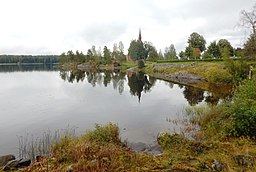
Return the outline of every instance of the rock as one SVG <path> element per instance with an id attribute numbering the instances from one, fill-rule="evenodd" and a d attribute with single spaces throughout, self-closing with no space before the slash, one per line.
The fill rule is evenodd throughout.
<path id="1" fill-rule="evenodd" d="M 238 155 L 234 157 L 234 161 L 240 166 L 244 167 L 253 166 L 255 162 L 255 158 L 249 155 Z"/>
<path id="2" fill-rule="evenodd" d="M 73 166 L 71 165 L 66 168 L 66 172 L 73 172 L 74 170 Z"/>
<path id="3" fill-rule="evenodd" d="M 155 145 L 150 145 L 148 150 L 145 151 L 152 155 L 157 156 L 158 156 L 162 155 L 163 151 L 163 150 L 159 144 L 153 144 Z"/>
<path id="4" fill-rule="evenodd" d="M 13 155 L 3 155 L 5 156 L 0 156 L 0 167 L 2 167 L 6 165 L 9 161 L 15 160 L 15 156 Z"/>
<path id="5" fill-rule="evenodd" d="M 224 168 L 222 164 L 218 161 L 214 159 L 214 161 L 212 165 L 212 169 L 215 171 L 223 171 Z"/>
<path id="6" fill-rule="evenodd" d="M 11 170 L 17 170 L 19 166 L 19 161 L 15 160 L 12 160 L 8 162 L 3 168 L 4 171 Z"/>
<path id="7" fill-rule="evenodd" d="M 157 156 L 161 155 L 163 151 L 160 145 L 159 144 L 149 145 L 145 143 L 140 142 L 134 143 L 135 142 L 131 143 L 129 143 L 128 141 L 127 146 L 134 151 L 139 152 L 146 152 L 152 155 Z"/>
<path id="8" fill-rule="evenodd" d="M 197 81 L 199 80 L 200 81 L 205 79 L 203 77 L 188 73 L 187 71 L 179 71 L 181 72 L 177 72 L 172 75 L 169 76 L 175 78 L 182 80 L 188 80 Z"/>
<path id="9" fill-rule="evenodd" d="M 30 159 L 26 159 L 24 160 L 20 160 L 19 163 L 19 167 L 27 167 L 31 165 L 31 160 Z"/>
<path id="10" fill-rule="evenodd" d="M 18 160 L 17 159 L 16 161 L 15 156 L 11 155 L 8 155 L 0 157 L 2 165 L 3 164 L 5 164 L 1 166 L 4 168 L 1 168 L 5 171 L 10 170 L 17 170 L 17 169 L 30 166 L 31 162 L 31 160 L 30 159 L 22 160 L 24 159 Z"/>
<path id="11" fill-rule="evenodd" d="M 97 68 L 93 65 L 89 64 L 81 64 L 76 67 L 80 70 L 92 69 Z"/>
<path id="12" fill-rule="evenodd" d="M 135 151 L 140 152 L 141 152 L 145 151 L 148 147 L 148 145 L 144 143 L 140 142 L 136 142 L 138 143 L 128 143 L 128 147 Z"/>

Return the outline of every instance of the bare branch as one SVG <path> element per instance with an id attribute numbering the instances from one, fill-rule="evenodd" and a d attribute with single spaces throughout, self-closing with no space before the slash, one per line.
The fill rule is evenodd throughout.
<path id="1" fill-rule="evenodd" d="M 240 25 L 247 28 L 251 28 L 250 29 L 254 35 L 256 32 L 256 3 L 251 10 L 251 11 L 242 10 L 240 14 Z"/>

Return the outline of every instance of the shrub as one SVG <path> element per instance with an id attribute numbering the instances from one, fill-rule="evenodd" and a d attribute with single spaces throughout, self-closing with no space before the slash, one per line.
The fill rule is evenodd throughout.
<path id="1" fill-rule="evenodd" d="M 145 64 L 143 60 L 138 60 L 138 68 L 142 68 L 145 67 Z"/>
<path id="2" fill-rule="evenodd" d="M 225 58 L 225 66 L 228 71 L 232 76 L 233 80 L 234 83 L 238 83 L 244 79 L 246 78 L 246 73 L 247 63 L 243 60 L 234 60 L 227 58 Z"/>
<path id="3" fill-rule="evenodd" d="M 231 83 L 233 78 L 232 79 L 232 75 L 226 70 L 221 68 L 212 68 L 214 69 L 209 69 L 209 71 L 207 73 L 207 78 L 209 82 L 214 83 Z"/>
<path id="4" fill-rule="evenodd" d="M 85 135 L 89 140 L 94 141 L 100 144 L 105 144 L 112 143 L 117 144 L 121 143 L 121 141 L 119 137 L 119 129 L 117 125 L 115 124 L 109 123 L 109 124 L 102 126 L 98 124 L 95 125 L 95 129 L 94 131 L 90 131 Z"/>
<path id="5" fill-rule="evenodd" d="M 231 106 L 231 115 L 233 122 L 233 126 L 231 130 L 231 134 L 235 136 L 256 136 L 256 90 L 256 80 L 248 80 L 242 85 L 238 87 L 234 94 L 233 102 Z"/>
<path id="6" fill-rule="evenodd" d="M 170 149 L 174 149 L 178 147 L 180 147 L 180 145 L 184 145 L 183 146 L 189 142 L 190 141 L 186 138 L 178 134 L 175 134 L 171 135 L 167 133 L 162 134 L 164 135 L 159 136 L 157 140 L 159 144 L 160 144 L 162 148 L 166 150 Z"/>

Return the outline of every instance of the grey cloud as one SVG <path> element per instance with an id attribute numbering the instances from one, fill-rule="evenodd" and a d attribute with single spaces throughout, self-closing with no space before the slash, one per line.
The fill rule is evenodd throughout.
<path id="1" fill-rule="evenodd" d="M 209 1 L 201 0 L 183 0 L 177 8 L 167 7 L 164 9 L 159 8 L 153 3 L 146 3 L 145 8 L 151 9 L 152 13 L 151 12 L 151 17 L 155 19 L 159 24 L 168 25 L 172 23 L 173 19 L 189 20 L 195 18 L 204 18 L 209 21 L 209 26 L 219 25 L 219 27 L 226 26 L 227 24 L 231 25 L 231 24 L 235 25 L 238 17 L 241 10 L 249 8 L 253 6 L 255 0 L 246 0 L 248 1 L 240 0 L 207 0 Z"/>
<path id="2" fill-rule="evenodd" d="M 82 33 L 81 35 L 82 37 L 85 41 L 95 45 L 102 44 L 107 44 L 112 41 L 119 38 L 123 33 L 125 33 L 127 27 L 126 24 L 120 23 L 116 23 L 112 22 L 114 23 L 100 23 L 92 25 L 86 28 L 85 29 Z"/>

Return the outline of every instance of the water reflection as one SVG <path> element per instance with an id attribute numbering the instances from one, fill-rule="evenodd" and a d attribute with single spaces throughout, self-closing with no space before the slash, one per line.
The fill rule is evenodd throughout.
<path id="1" fill-rule="evenodd" d="M 203 89 L 187 86 L 185 86 L 183 93 L 185 98 L 187 99 L 188 103 L 192 106 L 197 104 L 203 101 L 204 99 L 204 90 L 201 90 Z"/>
<path id="2" fill-rule="evenodd" d="M 153 79 L 155 78 L 150 77 L 150 82 L 147 75 L 144 74 L 146 73 L 140 72 L 128 72 L 127 74 L 128 80 L 128 84 L 130 88 L 130 91 L 131 95 L 137 96 L 138 98 L 139 103 L 141 99 L 141 94 L 143 90 L 145 93 L 149 92 L 152 87 L 157 79 Z"/>
<path id="3" fill-rule="evenodd" d="M 82 71 L 78 70 L 68 71 L 59 70 L 53 66 L 52 67 L 41 65 L 34 65 L 30 66 L 0 66 L 0 78 L 2 82 L 0 92 L 0 106 L 1 111 L 0 116 L 0 154 L 8 154 L 16 151 L 17 145 L 17 135 L 21 136 L 27 133 L 35 135 L 48 130 L 52 131 L 70 126 L 79 128 L 77 134 L 82 134 L 85 130 L 93 128 L 95 123 L 104 124 L 111 121 L 119 125 L 120 129 L 125 128 L 125 130 L 121 130 L 121 138 L 134 142 L 153 143 L 158 132 L 163 131 L 173 132 L 179 130 L 179 126 L 170 125 L 166 120 L 167 117 L 173 120 L 179 120 L 181 111 L 190 104 L 193 105 L 197 103 L 217 103 L 226 96 L 228 96 L 228 92 L 224 93 L 225 86 L 211 85 L 207 91 L 186 86 L 158 80 L 145 74 L 140 72 L 136 73 L 133 72 L 123 73 L 119 71 Z M 22 72 L 24 71 L 34 71 L 32 72 Z"/>
<path id="4" fill-rule="evenodd" d="M 63 80 L 71 83 L 76 82 L 85 82 L 85 80 L 94 87 L 97 85 L 108 87 L 111 82 L 113 84 L 113 88 L 121 94 L 123 93 L 126 79 L 128 80 L 127 84 L 128 84 L 130 90 L 130 94 L 138 97 L 138 101 L 140 104 L 141 100 L 142 92 L 146 93 L 150 92 L 153 88 L 157 80 L 156 78 L 149 76 L 143 72 L 130 72 L 125 73 L 118 71 L 98 70 L 94 70 L 82 71 L 77 69 L 77 70 L 66 71 L 64 70 L 60 70 L 60 76 Z M 199 88 L 166 82 L 167 85 L 172 89 L 174 85 L 178 85 L 179 88 L 183 90 L 183 94 L 189 105 L 193 106 L 198 104 L 202 102 L 205 102 L 212 105 L 216 105 L 220 99 L 224 99 L 230 96 L 232 90 L 230 86 L 226 87 L 215 85 L 210 85 L 209 87 L 210 91 L 206 91 L 200 88 Z"/>
<path id="5" fill-rule="evenodd" d="M 58 70 L 58 66 L 54 64 L 33 64 L 29 65 L 25 64 L 27 65 L 0 65 L 0 72 L 5 72 L 3 73 L 12 72 L 20 72 L 37 71 L 56 71 Z"/>

